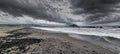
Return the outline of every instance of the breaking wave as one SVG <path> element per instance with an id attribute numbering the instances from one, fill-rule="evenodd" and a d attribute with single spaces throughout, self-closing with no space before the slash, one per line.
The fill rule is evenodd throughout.
<path id="1" fill-rule="evenodd" d="M 60 28 L 56 27 L 51 27 L 53 28 L 49 27 L 33 27 L 31 28 L 45 30 L 55 32 L 64 33 L 68 33 L 70 37 L 82 40 L 90 42 L 94 44 L 96 44 L 106 48 L 114 49 L 115 50 L 120 51 L 120 46 L 119 48 L 120 44 L 119 42 L 120 40 L 120 35 L 119 37 L 120 33 L 120 28 L 113 28 L 107 29 L 109 28 L 105 29 L 107 28 L 83 28 L 69 27 L 58 27 Z"/>
<path id="2" fill-rule="evenodd" d="M 116 28 L 118 30 L 113 29 L 115 28 L 109 29 L 99 28 L 83 28 L 69 27 L 59 27 L 61 28 L 57 27 L 52 28 L 48 27 L 32 27 L 32 28 L 45 30 L 52 31 L 61 32 L 65 33 L 69 33 L 70 35 L 70 33 L 75 34 L 87 35 L 96 36 L 105 37 L 109 37 L 120 38 L 119 34 L 120 36 L 120 28 Z"/>

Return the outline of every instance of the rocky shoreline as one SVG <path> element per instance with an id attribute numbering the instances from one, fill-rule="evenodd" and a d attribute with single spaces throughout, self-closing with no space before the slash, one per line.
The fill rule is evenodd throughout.
<path id="1" fill-rule="evenodd" d="M 68 34 L 53 32 L 40 30 L 28 28 L 21 28 L 23 29 L 19 29 L 7 32 L 8 33 L 12 34 L 14 35 L 9 35 L 5 37 L 1 37 L 0 40 L 0 54 L 118 54 L 115 52 L 113 52 L 109 50 L 93 44 L 86 42 L 74 39 L 75 38 L 68 37 Z"/>

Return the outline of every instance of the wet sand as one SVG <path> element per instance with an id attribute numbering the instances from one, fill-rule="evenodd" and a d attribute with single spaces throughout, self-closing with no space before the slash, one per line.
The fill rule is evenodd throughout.
<path id="1" fill-rule="evenodd" d="M 8 32 L 9 33 L 11 33 L 15 35 L 4 37 L 5 38 L 0 38 L 0 44 L 1 42 L 0 48 L 1 54 L 4 53 L 2 54 L 6 53 L 13 54 L 19 53 L 17 54 L 119 54 L 116 52 L 111 51 L 108 49 L 106 49 L 96 45 L 90 43 L 85 41 L 75 39 L 68 36 L 68 34 L 64 33 L 53 32 L 49 31 L 40 30 L 29 28 L 25 28 L 21 29 Z"/>

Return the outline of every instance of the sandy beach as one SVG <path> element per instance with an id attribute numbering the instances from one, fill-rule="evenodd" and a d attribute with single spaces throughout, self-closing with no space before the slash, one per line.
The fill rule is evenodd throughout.
<path id="1" fill-rule="evenodd" d="M 7 32 L 8 33 L 12 34 L 14 35 L 10 35 L 3 37 L 0 38 L 0 54 L 6 54 L 4 53 L 13 54 L 118 54 L 117 52 L 111 51 L 108 49 L 103 48 L 97 45 L 95 45 L 91 43 L 84 41 L 72 38 L 68 36 L 69 35 L 65 33 L 61 33 L 48 31 L 41 30 L 29 28 L 23 28 L 19 29 Z"/>

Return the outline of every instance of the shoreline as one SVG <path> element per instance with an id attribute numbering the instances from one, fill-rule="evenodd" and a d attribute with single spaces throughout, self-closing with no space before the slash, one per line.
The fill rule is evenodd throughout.
<path id="1" fill-rule="evenodd" d="M 93 48 L 91 49 L 99 48 L 104 48 L 101 50 L 105 49 L 103 50 L 109 50 L 107 47 L 107 49 L 100 46 L 87 41 L 74 38 L 69 36 L 69 34 L 65 33 L 60 33 L 62 32 L 58 33 L 60 32 L 48 31 L 44 30 L 38 30 L 42 32 L 41 33 L 43 32 L 44 33 L 43 31 L 45 31 L 45 32 L 50 34 L 57 34 L 56 33 L 58 34 L 54 36 L 54 35 L 53 36 L 51 35 L 51 37 L 47 36 L 41 37 L 44 38 L 56 38 L 66 41 L 70 42 L 81 48 L 85 46 L 80 46 L 81 44 L 86 45 L 88 45 L 90 48 L 89 49 Z M 115 51 L 116 52 L 118 51 L 113 50 L 113 53 Z M 36 28 L 35 30 L 37 30 Z M 33 29 L 33 28 L 32 27 L 32 29 Z M 92 45 L 92 46 L 91 47 L 91 45 Z M 88 48 L 87 47 L 87 49 L 88 49 Z"/>
<path id="2" fill-rule="evenodd" d="M 118 54 L 117 52 L 113 52 L 105 48 L 103 48 L 97 45 L 84 41 L 80 40 L 70 37 L 69 36 L 67 33 L 51 32 L 51 31 L 40 30 L 31 28 L 25 28 L 18 30 L 10 32 L 14 34 L 13 36 L 6 37 L 0 40 L 4 41 L 6 42 L 2 45 L 0 47 L 2 47 L 2 49 L 0 49 L 0 50 L 5 51 L 7 51 L 7 53 L 11 53 L 16 54 L 14 53 L 28 54 L 37 52 L 39 54 L 43 53 L 48 54 L 52 53 L 53 54 L 89 54 L 87 53 L 92 54 Z M 5 46 L 9 45 L 10 45 L 7 49 Z M 11 44 L 13 43 L 18 43 L 16 44 Z M 17 34 L 17 38 L 16 36 Z M 10 50 L 11 49 L 13 50 Z"/>
<path id="3" fill-rule="evenodd" d="M 43 30 L 53 32 L 64 33 L 69 35 L 66 36 L 73 38 L 73 39 L 77 39 L 81 41 L 83 41 L 96 45 L 100 46 L 104 48 L 106 48 L 112 51 L 119 52 L 120 52 L 120 48 L 118 43 L 118 45 L 111 44 L 113 43 L 107 42 L 109 41 L 105 39 L 105 37 L 98 36 L 92 35 L 76 34 L 75 32 L 75 34 L 73 33 L 65 32 L 59 29 L 54 31 L 53 30 L 52 28 L 46 28 L 46 29 L 42 27 L 38 28 L 40 27 L 31 27 L 34 29 Z M 99 40 L 96 39 L 101 39 Z M 65 30 L 67 30 L 66 28 Z M 81 32 L 82 32 L 82 31 L 81 30 Z M 107 37 L 106 36 L 106 38 L 107 38 Z M 116 39 L 117 39 L 117 38 L 116 37 Z M 117 43 L 116 42 L 116 44 L 117 44 Z"/>

